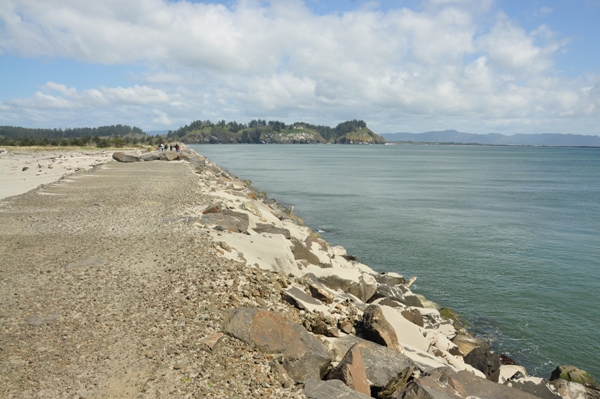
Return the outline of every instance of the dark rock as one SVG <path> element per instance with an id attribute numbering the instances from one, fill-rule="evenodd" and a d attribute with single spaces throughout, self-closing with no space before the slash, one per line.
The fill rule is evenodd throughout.
<path id="1" fill-rule="evenodd" d="M 500 360 L 502 365 L 518 365 L 515 361 L 506 355 L 505 354 L 501 354 L 500 356 Z"/>
<path id="2" fill-rule="evenodd" d="M 327 335 L 328 333 L 329 326 L 322 320 L 316 320 L 312 325 L 312 331 L 314 334 L 323 335 Z"/>
<path id="3" fill-rule="evenodd" d="M 550 377 L 550 382 L 559 378 L 568 381 L 575 382 L 596 390 L 600 390 L 600 386 L 597 382 L 589 373 L 574 366 L 568 365 L 563 365 L 556 368 L 552 373 Z"/>
<path id="4" fill-rule="evenodd" d="M 272 234 L 279 234 L 283 235 L 286 239 L 291 239 L 291 234 L 289 230 L 287 229 L 282 228 L 278 228 L 272 225 L 268 224 L 257 224 L 255 228 L 252 229 L 259 234 L 263 233 Z"/>
<path id="5" fill-rule="evenodd" d="M 313 379 L 306 382 L 304 389 L 304 394 L 311 399 L 369 399 L 372 397 L 357 392 L 350 388 L 341 381 L 337 380 L 319 381 Z"/>
<path id="6" fill-rule="evenodd" d="M 222 210 L 222 204 L 220 203 L 214 203 L 205 208 L 202 212 L 203 214 L 220 213 Z"/>
<path id="7" fill-rule="evenodd" d="M 339 339 L 334 343 L 334 351 L 338 353 L 342 352 L 346 353 L 351 347 L 356 346 L 359 348 L 368 380 L 371 386 L 371 392 L 381 394 L 390 394 L 406 384 L 415 371 L 416 367 L 413 361 L 401 353 L 384 346 L 353 336 L 347 336 Z"/>
<path id="8" fill-rule="evenodd" d="M 465 363 L 470 365 L 484 373 L 487 379 L 494 382 L 498 382 L 501 364 L 499 355 L 487 349 L 481 347 L 477 347 L 464 357 Z"/>
<path id="9" fill-rule="evenodd" d="M 349 269 L 344 269 L 348 272 L 349 270 L 351 273 L 347 275 L 337 274 L 336 269 L 323 269 L 322 272 L 317 273 L 317 279 L 331 289 L 335 290 L 339 290 L 357 297 L 362 301 L 365 302 L 372 297 L 376 290 L 377 284 L 372 275 L 355 270 Z"/>
<path id="10" fill-rule="evenodd" d="M 327 288 L 324 284 L 320 282 L 316 276 L 312 273 L 307 273 L 303 278 L 302 276 L 301 282 L 307 285 L 311 294 L 314 298 L 319 300 L 325 303 L 329 304 L 333 303 L 334 296 Z"/>
<path id="11" fill-rule="evenodd" d="M 138 156 L 126 154 L 123 152 L 114 152 L 112 156 L 113 159 L 119 162 L 127 163 L 136 162 L 140 161 L 140 158 Z"/>
<path id="12" fill-rule="evenodd" d="M 402 303 L 407 306 L 418 307 L 423 307 L 421 302 L 416 295 L 412 294 L 410 290 L 403 285 L 390 286 L 386 284 L 378 284 L 376 291 L 370 299 L 371 302 L 377 299 L 382 298 L 388 298 Z"/>
<path id="13" fill-rule="evenodd" d="M 29 169 L 30 168 L 26 166 L 22 168 L 22 171 L 25 171 Z"/>
<path id="14" fill-rule="evenodd" d="M 323 303 L 302 291 L 296 287 L 292 287 L 282 293 L 282 296 L 284 300 L 302 310 L 311 310 L 311 306 L 317 306 L 315 307 L 323 306 Z"/>
<path id="15" fill-rule="evenodd" d="M 416 379 L 408 384 L 403 388 L 391 395 L 390 398 L 417 399 L 456 399 L 460 398 L 511 399 L 535 399 L 536 397 L 528 393 L 503 385 L 495 383 L 478 377 L 467 371 L 462 371 L 456 372 L 448 367 L 434 369 L 430 374 Z"/>
<path id="16" fill-rule="evenodd" d="M 394 329 L 385 318 L 381 309 L 378 305 L 370 305 L 364 310 L 362 321 L 362 325 L 364 338 L 385 346 L 398 351 L 400 347 L 399 345 L 397 336 Z"/>
<path id="17" fill-rule="evenodd" d="M 292 251 L 296 260 L 305 260 L 312 264 L 317 265 L 321 264 L 319 258 L 301 243 L 295 240 L 292 240 L 294 247 Z"/>
<path id="18" fill-rule="evenodd" d="M 414 324 L 415 324 L 421 327 L 425 327 L 424 326 L 423 318 L 420 312 L 416 309 L 406 309 L 401 312 L 401 313 L 403 317 Z"/>
<path id="19" fill-rule="evenodd" d="M 225 313 L 223 327 L 224 332 L 247 343 L 254 345 L 264 353 L 279 353 L 283 355 L 283 366 L 294 381 L 299 382 L 304 382 L 310 379 L 321 379 L 327 371 L 331 361 L 330 355 L 319 340 L 299 325 L 288 322 L 283 316 L 265 310 L 249 308 L 240 308 Z"/>
<path id="20" fill-rule="evenodd" d="M 371 395 L 370 386 L 367 377 L 359 346 L 356 344 L 350 348 L 337 366 L 330 371 L 326 378 L 329 380 L 335 379 L 340 380 L 348 386 L 358 392 L 367 395 Z"/>

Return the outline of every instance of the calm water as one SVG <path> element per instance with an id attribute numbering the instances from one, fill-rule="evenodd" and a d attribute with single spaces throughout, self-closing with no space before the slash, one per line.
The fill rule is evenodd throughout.
<path id="1" fill-rule="evenodd" d="M 295 210 L 313 230 L 323 230 L 322 235 L 333 245 L 342 245 L 362 262 L 379 271 L 394 270 L 406 276 L 419 276 L 413 291 L 457 311 L 471 322 L 473 332 L 492 338 L 495 350 L 506 354 L 525 366 L 530 374 L 547 377 L 558 364 L 575 364 L 600 379 L 600 149 L 400 145 L 386 146 L 286 145 L 199 145 L 192 148 L 242 178 L 252 180 L 253 185 L 285 205 L 295 205 Z"/>

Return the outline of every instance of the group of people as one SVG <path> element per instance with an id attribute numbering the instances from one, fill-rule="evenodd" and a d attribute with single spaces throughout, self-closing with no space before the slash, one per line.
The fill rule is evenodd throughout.
<path id="1" fill-rule="evenodd" d="M 171 142 L 171 144 L 165 144 L 161 143 L 157 148 L 157 150 L 161 152 L 169 150 L 172 151 L 173 151 L 174 148 L 178 154 L 180 152 L 180 148 L 179 144 L 176 143 L 174 146 Z"/>

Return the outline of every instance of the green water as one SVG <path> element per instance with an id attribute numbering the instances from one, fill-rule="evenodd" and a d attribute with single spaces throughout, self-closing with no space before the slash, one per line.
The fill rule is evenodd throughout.
<path id="1" fill-rule="evenodd" d="M 600 379 L 600 149 L 460 146 L 395 145 L 391 146 L 289 145 L 199 145 L 192 148 L 242 178 L 252 180 L 253 185 L 281 203 L 295 206 L 295 210 L 313 230 L 323 230 L 322 235 L 333 245 L 342 245 L 362 262 L 380 271 L 393 270 L 408 276 L 419 276 L 414 291 L 457 311 L 472 323 L 472 332 L 492 338 L 495 350 L 506 354 L 527 368 L 530 374 L 547 377 L 558 364 L 575 364 Z"/>

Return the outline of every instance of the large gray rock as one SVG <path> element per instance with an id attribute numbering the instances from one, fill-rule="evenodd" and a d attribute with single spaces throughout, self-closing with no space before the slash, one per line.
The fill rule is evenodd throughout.
<path id="1" fill-rule="evenodd" d="M 327 307 L 320 301 L 307 294 L 301 290 L 297 287 L 289 287 L 286 291 L 282 292 L 282 298 L 289 303 L 302 310 L 327 312 Z"/>
<path id="2" fill-rule="evenodd" d="M 423 306 L 421 302 L 418 297 L 411 292 L 406 286 L 400 284 L 400 285 L 391 286 L 386 284 L 379 284 L 376 291 L 370 300 L 372 301 L 376 299 L 383 298 L 388 298 L 402 303 L 407 306 L 418 307 L 422 308 Z"/>
<path id="3" fill-rule="evenodd" d="M 310 380 L 306 382 L 304 389 L 304 394 L 311 399 L 371 399 L 371 396 L 368 396 L 355 391 L 339 380 L 332 380 L 324 381 Z"/>
<path id="4" fill-rule="evenodd" d="M 548 399 L 561 399 L 561 396 L 556 391 L 554 387 L 549 384 L 547 380 L 537 377 L 531 377 L 525 376 L 520 373 L 518 373 L 508 380 L 505 384 L 511 387 L 531 394 L 539 398 Z"/>
<path id="5" fill-rule="evenodd" d="M 153 161 L 160 160 L 160 153 L 159 153 L 155 151 L 153 152 L 146 153 L 141 156 L 141 159 L 144 161 Z"/>
<path id="6" fill-rule="evenodd" d="M 408 384 L 403 388 L 391 395 L 390 398 L 415 399 L 459 399 L 474 398 L 497 399 L 536 399 L 536 397 L 528 393 L 504 385 L 498 384 L 476 376 L 468 371 L 462 371 L 456 372 L 448 367 L 433 370 L 429 375 L 418 378 Z"/>
<path id="7" fill-rule="evenodd" d="M 291 238 L 291 234 L 289 230 L 288 229 L 280 228 L 274 226 L 269 224 L 258 224 L 252 229 L 256 232 L 260 234 L 264 233 L 269 234 L 279 234 L 283 235 L 286 239 L 290 239 Z"/>
<path id="8" fill-rule="evenodd" d="M 398 340 L 395 330 L 386 319 L 381 308 L 377 305 L 370 305 L 365 310 L 363 314 L 362 323 L 363 335 L 366 339 L 398 351 L 401 349 Z"/>
<path id="9" fill-rule="evenodd" d="M 123 152 L 114 152 L 112 156 L 113 159 L 119 162 L 128 163 L 141 161 L 139 157 L 134 155 L 126 154 Z"/>
<path id="10" fill-rule="evenodd" d="M 314 275 L 324 284 L 328 287 L 334 290 L 339 290 L 357 297 L 363 302 L 367 302 L 373 295 L 377 288 L 377 283 L 374 277 L 368 273 L 364 273 L 357 269 L 326 268 L 313 271 Z"/>
<path id="11" fill-rule="evenodd" d="M 263 353 L 279 353 L 283 355 L 283 365 L 291 378 L 298 382 L 304 382 L 310 379 L 321 379 L 326 373 L 331 361 L 330 355 L 319 340 L 300 326 L 289 322 L 281 315 L 260 309 L 250 308 L 239 308 L 225 313 L 223 325 L 223 331 L 228 334 L 245 342 L 257 346 Z"/>
<path id="12" fill-rule="evenodd" d="M 295 240 L 292 240 L 294 246 L 292 249 L 295 259 L 300 260 L 305 260 L 312 264 L 316 265 L 320 265 L 320 259 L 303 244 Z"/>
<path id="13" fill-rule="evenodd" d="M 574 366 L 570 365 L 563 365 L 556 368 L 551 374 L 550 381 L 552 381 L 560 378 L 564 380 L 579 383 L 584 385 L 587 387 L 592 388 L 596 390 L 600 390 L 600 386 L 597 382 L 589 373 Z"/>
<path id="14" fill-rule="evenodd" d="M 589 388 L 579 383 L 573 382 L 559 378 L 551 381 L 550 383 L 564 399 L 600 399 L 600 391 Z"/>
<path id="15" fill-rule="evenodd" d="M 405 284 L 406 282 L 405 278 L 401 275 L 397 273 L 393 272 L 385 272 L 374 276 L 376 280 L 376 281 L 381 284 L 385 284 L 391 286 L 393 286 L 401 284 Z"/>
<path id="16" fill-rule="evenodd" d="M 311 273 L 307 273 L 303 278 L 302 276 L 301 282 L 305 284 L 309 289 L 311 296 L 316 299 L 325 303 L 329 304 L 333 303 L 335 297 L 333 293 L 322 283 L 318 279 L 315 275 Z"/>
<path id="17" fill-rule="evenodd" d="M 205 214 L 201 217 L 200 222 L 206 224 L 219 226 L 223 230 L 234 232 L 243 232 L 247 231 L 249 224 L 249 220 L 248 215 L 242 213 L 229 211 L 230 210 L 225 210 L 221 213 L 211 213 Z"/>
<path id="18" fill-rule="evenodd" d="M 491 350 L 490 345 L 488 341 L 484 339 L 462 334 L 458 334 L 451 340 L 459 349 L 463 356 L 465 356 L 471 352 L 474 348 L 480 347 L 486 350 Z"/>
<path id="19" fill-rule="evenodd" d="M 359 344 L 356 344 L 350 348 L 337 366 L 330 371 L 326 378 L 329 380 L 335 379 L 340 380 L 354 390 L 363 394 L 367 395 L 371 394 L 370 388 L 360 350 Z"/>
<path id="20" fill-rule="evenodd" d="M 169 151 L 165 152 L 166 161 L 173 161 L 178 159 L 179 158 L 179 154 L 177 152 L 173 151 Z"/>
<path id="21" fill-rule="evenodd" d="M 338 359 L 341 353 L 346 353 L 351 347 L 356 346 L 360 351 L 367 377 L 370 383 L 373 392 L 394 391 L 405 385 L 416 369 L 414 362 L 404 355 L 387 347 L 353 336 L 345 336 L 335 341 L 332 349 Z"/>
<path id="22" fill-rule="evenodd" d="M 481 347 L 477 347 L 464 357 L 464 362 L 483 372 L 490 381 L 497 382 L 499 377 L 501 364 L 500 357 L 499 355 L 487 349 Z"/>

